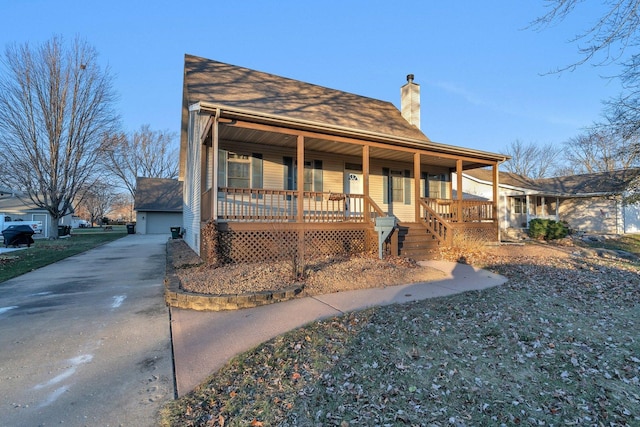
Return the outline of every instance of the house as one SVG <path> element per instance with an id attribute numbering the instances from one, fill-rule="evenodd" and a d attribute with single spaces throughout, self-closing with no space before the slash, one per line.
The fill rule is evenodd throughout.
<path id="1" fill-rule="evenodd" d="M 48 238 L 51 225 L 55 222 L 47 210 L 39 207 L 34 203 L 25 195 L 19 192 L 13 191 L 9 189 L 0 189 L 0 214 L 10 218 L 11 221 L 21 220 L 24 221 L 40 221 L 42 224 L 42 234 L 37 235 Z M 70 221 L 72 215 L 71 213 L 60 219 L 60 223 L 65 220 Z"/>
<path id="2" fill-rule="evenodd" d="M 171 227 L 182 227 L 183 187 L 183 183 L 175 179 L 169 179 L 137 177 L 136 182 L 136 192 L 134 204 L 134 209 L 136 212 L 136 232 L 142 234 L 169 234 Z"/>
<path id="3" fill-rule="evenodd" d="M 566 222 L 572 230 L 592 233 L 619 234 L 640 232 L 640 205 L 624 203 L 624 198 L 636 188 L 640 173 L 639 168 L 606 172 L 556 177 L 535 180 L 511 173 L 499 172 L 499 192 L 501 200 L 501 209 L 498 215 L 500 228 L 503 232 L 527 228 L 530 220 L 536 218 L 545 218 Z M 464 198 L 486 199 L 493 194 L 492 171 L 484 169 L 463 172 Z"/>
<path id="4" fill-rule="evenodd" d="M 185 55 L 179 179 L 184 181 L 184 238 L 189 246 L 206 259 L 213 256 L 224 262 L 245 262 L 303 256 L 307 258 L 377 249 L 376 218 L 394 217 L 398 224 L 391 250 L 402 255 L 420 257 L 431 247 L 451 244 L 455 234 L 473 233 L 493 240 L 497 239 L 497 196 L 490 200 L 473 202 L 452 198 L 452 172 L 491 167 L 497 180 L 498 164 L 506 159 L 503 155 L 432 142 L 420 129 L 420 87 L 410 74 L 401 89 L 402 112 L 391 103 L 199 57 Z"/>

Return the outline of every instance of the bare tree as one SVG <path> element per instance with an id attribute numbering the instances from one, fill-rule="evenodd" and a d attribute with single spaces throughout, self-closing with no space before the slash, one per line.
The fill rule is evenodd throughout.
<path id="1" fill-rule="evenodd" d="M 116 195 L 113 190 L 112 186 L 106 183 L 95 183 L 89 187 L 83 189 L 81 199 L 76 208 L 76 212 L 86 212 L 90 220 L 91 225 L 97 223 L 109 213 L 113 206 L 116 200 Z"/>
<path id="2" fill-rule="evenodd" d="M 566 65 L 558 70 L 572 70 L 579 66 L 592 61 L 597 65 L 606 65 L 620 61 L 625 61 L 625 50 L 629 47 L 637 47 L 637 42 L 640 31 L 640 0 L 599 0 L 605 13 L 594 23 L 586 26 L 585 30 L 575 36 L 571 41 L 577 45 L 581 58 L 576 62 Z M 565 20 L 570 15 L 580 13 L 580 8 L 593 8 L 593 1 L 589 2 L 582 0 L 546 0 L 547 6 L 547 13 L 535 20 L 532 26 L 542 29 Z"/>
<path id="3" fill-rule="evenodd" d="M 587 63 L 599 66 L 618 65 L 621 71 L 610 77 L 618 78 L 622 85 L 622 92 L 606 101 L 604 115 L 607 121 L 597 125 L 602 128 L 606 128 L 620 134 L 623 139 L 635 134 L 640 134 L 640 56 L 637 52 L 640 38 L 640 0 L 600 0 L 603 13 L 594 23 L 585 25 L 585 29 L 571 40 L 577 47 L 580 57 L 577 61 L 560 66 L 557 71 L 573 70 L 577 67 Z M 546 13 L 533 22 L 534 27 L 543 28 L 561 22 L 571 15 L 579 15 L 581 10 L 594 7 L 594 1 L 586 2 L 582 0 L 547 0 L 548 9 Z"/>
<path id="4" fill-rule="evenodd" d="M 104 135 L 115 132 L 118 118 L 113 109 L 115 98 L 108 69 L 102 70 L 98 63 L 96 50 L 77 37 L 69 46 L 65 44 L 61 38 L 55 37 L 35 49 L 26 44 L 19 46 L 15 44 L 7 47 L 3 60 L 4 71 L 0 77 L 0 128 L 3 144 L 0 155 L 4 175 L 8 185 L 25 193 L 32 202 L 49 213 L 53 220 L 48 234 L 56 239 L 58 220 L 71 211 L 73 201 L 94 172 L 99 159 L 103 152 Z"/>
<path id="5" fill-rule="evenodd" d="M 539 145 L 534 143 L 525 143 L 519 140 L 515 140 L 503 151 L 512 158 L 503 164 L 507 171 L 521 175 L 530 178 L 535 179 L 547 177 L 555 171 L 556 161 L 560 154 L 560 150 L 550 144 Z"/>
<path id="6" fill-rule="evenodd" d="M 176 135 L 168 131 L 152 131 L 148 125 L 144 125 L 139 130 L 130 135 L 118 134 L 111 137 L 109 141 L 109 148 L 106 159 L 105 168 L 115 175 L 121 186 L 125 189 L 135 198 L 137 177 L 160 178 L 167 178 L 172 179 L 177 178 L 179 169 L 177 144 L 175 143 Z"/>
<path id="7" fill-rule="evenodd" d="M 598 127 L 571 139 L 564 144 L 565 149 L 564 154 L 569 169 L 576 173 L 592 173 L 626 169 L 638 165 L 639 153 L 634 147 L 638 147 L 638 138 L 634 136 L 624 137 L 614 129 L 603 127 Z"/>

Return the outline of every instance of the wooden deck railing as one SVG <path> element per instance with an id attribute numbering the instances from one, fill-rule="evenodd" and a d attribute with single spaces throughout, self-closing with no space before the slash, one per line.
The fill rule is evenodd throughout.
<path id="1" fill-rule="evenodd" d="M 453 238 L 453 232 L 447 221 L 438 212 L 433 209 L 426 199 L 423 198 L 419 199 L 420 209 L 420 219 L 434 237 L 443 244 L 451 245 Z"/>
<path id="2" fill-rule="evenodd" d="M 217 196 L 218 219 L 233 221 L 282 222 L 301 221 L 297 218 L 298 191 L 292 190 L 248 189 L 239 188 L 220 187 Z M 316 223 L 339 222 L 365 222 L 368 216 L 370 219 L 372 210 L 380 215 L 385 215 L 371 200 L 363 195 L 353 194 L 344 194 L 304 191 L 303 196 L 303 215 L 302 222 Z M 203 217 L 205 212 L 203 207 Z"/>
<path id="3" fill-rule="evenodd" d="M 490 201 L 474 200 L 462 200 L 426 198 L 421 199 L 430 210 L 446 221 L 453 222 L 491 222 L 495 220 L 494 215 L 494 203 Z"/>

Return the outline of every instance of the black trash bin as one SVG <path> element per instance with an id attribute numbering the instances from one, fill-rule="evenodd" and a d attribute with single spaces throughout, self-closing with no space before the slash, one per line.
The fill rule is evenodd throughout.
<path id="1" fill-rule="evenodd" d="M 180 238 L 180 235 L 181 227 L 170 227 L 171 232 L 172 236 L 172 239 L 176 239 Z"/>
<path id="2" fill-rule="evenodd" d="M 135 234 L 135 224 L 128 224 L 126 225 L 127 229 L 127 233 L 130 234 Z"/>
<path id="3" fill-rule="evenodd" d="M 58 237 L 60 237 L 70 235 L 71 231 L 71 226 L 63 226 L 59 225 L 58 228 Z"/>
<path id="4" fill-rule="evenodd" d="M 3 230 L 2 232 L 5 247 L 12 246 L 18 246 L 21 244 L 26 244 L 28 247 L 35 242 L 32 237 L 34 233 L 33 229 L 27 225 L 12 225 Z"/>

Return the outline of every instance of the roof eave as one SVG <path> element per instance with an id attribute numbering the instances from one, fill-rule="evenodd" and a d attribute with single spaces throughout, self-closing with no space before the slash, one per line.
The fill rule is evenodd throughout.
<path id="1" fill-rule="evenodd" d="M 424 140 L 384 134 L 300 119 L 294 119 L 277 115 L 250 110 L 231 108 L 223 105 L 202 101 L 189 105 L 189 111 L 210 112 L 220 111 L 221 117 L 241 119 L 279 125 L 285 127 L 317 132 L 340 136 L 371 140 L 377 142 L 439 152 L 446 154 L 452 154 L 483 159 L 500 163 L 509 160 L 509 156 L 488 152 L 447 145 L 431 141 L 426 136 Z"/>

